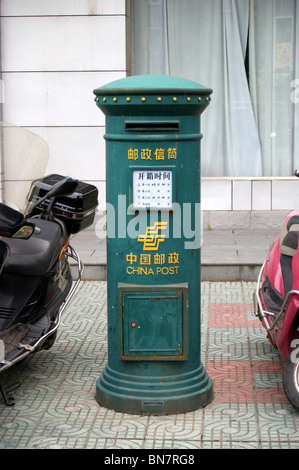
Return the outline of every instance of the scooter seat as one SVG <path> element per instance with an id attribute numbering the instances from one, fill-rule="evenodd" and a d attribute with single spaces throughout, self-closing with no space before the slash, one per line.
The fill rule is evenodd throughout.
<path id="1" fill-rule="evenodd" d="M 57 258 L 63 246 L 64 242 L 60 225 L 49 221 L 33 217 L 30 221 L 34 223 L 37 228 L 40 229 L 40 233 L 35 233 L 28 239 L 1 238 L 6 244 L 8 248 L 2 271 L 6 272 L 24 275 L 39 276 L 46 274 Z"/>
<path id="2" fill-rule="evenodd" d="M 298 248 L 299 234 L 299 216 L 295 215 L 287 220 L 282 227 L 280 234 L 280 248 L 281 254 L 292 257 L 296 252 Z"/>
<path id="3" fill-rule="evenodd" d="M 281 229 L 280 236 L 280 262 L 285 292 L 285 294 L 291 290 L 293 285 L 293 280 L 292 263 L 294 255 L 298 249 L 299 239 L 299 215 L 294 215 L 286 220 Z"/>

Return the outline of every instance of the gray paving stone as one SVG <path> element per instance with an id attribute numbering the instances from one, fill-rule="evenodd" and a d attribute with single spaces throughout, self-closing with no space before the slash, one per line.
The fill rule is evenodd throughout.
<path id="1" fill-rule="evenodd" d="M 115 450 L 159 449 L 162 453 L 168 449 L 184 449 L 190 455 L 200 449 L 271 449 L 299 449 L 299 415 L 287 401 L 282 386 L 283 361 L 268 341 L 259 321 L 253 317 L 251 299 L 254 282 L 202 282 L 202 359 L 214 384 L 214 399 L 205 407 L 191 412 L 165 416 L 145 416 L 120 413 L 103 408 L 96 402 L 95 393 L 96 382 L 107 362 L 107 352 L 106 281 L 82 281 L 74 299 L 65 311 L 57 340 L 50 350 L 34 354 L 5 373 L 4 379 L 9 383 L 20 381 L 22 386 L 13 392 L 16 404 L 13 408 L 5 406 L 0 400 L 0 449 L 104 449 L 109 455 Z M 100 463 L 103 457 L 99 454 Z"/>

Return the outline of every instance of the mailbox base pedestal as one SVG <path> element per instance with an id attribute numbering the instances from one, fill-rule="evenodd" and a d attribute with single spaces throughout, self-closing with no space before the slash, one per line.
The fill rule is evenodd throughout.
<path id="1" fill-rule="evenodd" d="M 162 415 L 179 413 L 191 411 L 205 406 L 212 400 L 213 394 L 213 383 L 206 372 L 202 364 L 198 369 L 188 373 L 171 376 L 156 377 L 136 376 L 120 373 L 113 370 L 107 365 L 96 385 L 96 398 L 99 404 L 109 409 L 130 414 L 145 414 Z"/>

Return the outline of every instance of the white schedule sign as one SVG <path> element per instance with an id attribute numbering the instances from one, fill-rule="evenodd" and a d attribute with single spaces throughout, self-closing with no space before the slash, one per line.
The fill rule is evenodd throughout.
<path id="1" fill-rule="evenodd" d="M 153 207 L 160 208 L 170 208 L 172 205 L 172 170 L 135 170 L 133 173 L 133 204 L 134 208 L 149 208 Z"/>

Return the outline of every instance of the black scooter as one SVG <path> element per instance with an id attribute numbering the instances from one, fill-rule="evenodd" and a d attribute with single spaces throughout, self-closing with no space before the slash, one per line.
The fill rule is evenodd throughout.
<path id="1" fill-rule="evenodd" d="M 50 349 L 55 341 L 62 313 L 74 294 L 82 277 L 83 266 L 77 253 L 69 244 L 70 236 L 90 226 L 93 222 L 97 205 L 98 192 L 95 186 L 58 175 L 51 175 L 32 183 L 27 199 L 26 215 L 0 202 L 0 374 L 33 352 Z M 0 381 L 0 389 L 6 405 L 14 406 L 14 400 L 11 393 L 19 384 L 8 389 L 2 386 Z M 69 261 L 69 256 L 77 261 L 78 279 L 73 283 Z"/>

